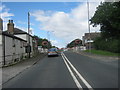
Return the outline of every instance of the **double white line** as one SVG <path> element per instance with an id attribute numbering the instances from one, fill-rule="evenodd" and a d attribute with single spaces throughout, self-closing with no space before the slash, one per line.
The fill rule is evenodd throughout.
<path id="1" fill-rule="evenodd" d="M 83 89 L 76 77 L 71 69 L 72 68 L 79 78 L 81 81 L 82 79 L 82 81 L 86 86 L 89 90 L 93 90 L 93 89 L 89 84 L 82 76 L 77 70 L 71 63 L 67 58 L 64 53 L 61 53 L 61 55 L 70 73 L 77 87 L 81 90 Z M 70 69 L 70 67 L 71 67 L 71 68 Z"/>

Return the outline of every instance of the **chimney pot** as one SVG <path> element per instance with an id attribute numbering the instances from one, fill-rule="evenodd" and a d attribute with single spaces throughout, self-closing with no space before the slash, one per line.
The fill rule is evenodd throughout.
<path id="1" fill-rule="evenodd" d="M 10 34 L 14 34 L 14 25 L 13 20 L 9 20 L 9 22 L 7 26 L 8 26 L 8 31 Z"/>
<path id="2" fill-rule="evenodd" d="M 9 20 L 9 24 L 11 21 L 12 20 Z"/>
<path id="3" fill-rule="evenodd" d="M 13 20 L 11 20 L 11 23 L 13 23 Z"/>

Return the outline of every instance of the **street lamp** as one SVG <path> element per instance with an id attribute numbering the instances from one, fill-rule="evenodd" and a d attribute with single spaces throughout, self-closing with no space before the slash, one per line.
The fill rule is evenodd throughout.
<path id="1" fill-rule="evenodd" d="M 50 38 L 50 32 L 55 32 L 53 31 L 47 31 L 47 38 L 50 43 L 51 43 Z"/>
<path id="2" fill-rule="evenodd" d="M 47 31 L 47 37 L 50 42 L 50 32 L 55 32 L 53 31 Z"/>
<path id="3" fill-rule="evenodd" d="M 88 45 L 89 43 L 88 47 L 89 45 L 89 51 L 91 54 L 91 41 L 90 43 L 91 40 L 90 29 L 89 16 L 89 1 L 87 0 L 87 4 L 88 16 L 88 24 L 89 36 L 89 40 Z"/>

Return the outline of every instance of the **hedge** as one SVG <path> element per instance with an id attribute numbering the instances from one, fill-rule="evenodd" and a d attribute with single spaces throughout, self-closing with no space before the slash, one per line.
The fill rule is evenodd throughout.
<path id="1" fill-rule="evenodd" d="M 96 38 L 93 44 L 94 44 L 95 49 L 99 50 L 103 50 L 112 52 L 116 53 L 120 53 L 120 46 L 119 48 L 120 44 L 119 39 L 109 39 L 111 38 L 107 39 L 104 39 L 100 37 L 99 37 L 97 38 Z"/>

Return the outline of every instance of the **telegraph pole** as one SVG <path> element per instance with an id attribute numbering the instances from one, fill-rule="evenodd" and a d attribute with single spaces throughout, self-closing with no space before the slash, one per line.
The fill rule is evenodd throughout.
<path id="1" fill-rule="evenodd" d="M 28 57 L 30 58 L 31 47 L 30 46 L 30 13 L 28 11 L 28 49 L 29 47 L 28 52 Z"/>
<path id="2" fill-rule="evenodd" d="M 90 41 L 91 41 L 90 29 L 89 16 L 89 4 L 88 0 L 87 0 L 87 4 L 88 14 L 88 24 L 89 36 L 89 44 L 88 42 L 89 46 L 89 51 L 91 54 L 91 45 Z"/>

